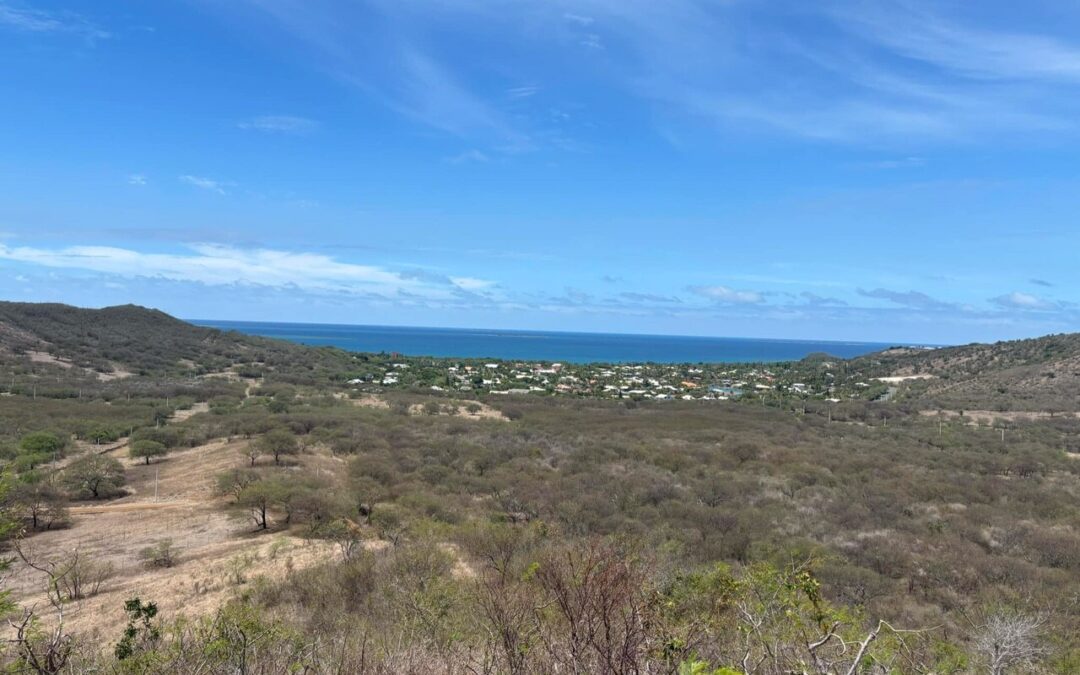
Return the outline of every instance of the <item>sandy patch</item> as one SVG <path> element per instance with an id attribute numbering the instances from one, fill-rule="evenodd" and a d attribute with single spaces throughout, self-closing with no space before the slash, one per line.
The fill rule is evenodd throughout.
<path id="1" fill-rule="evenodd" d="M 171 419 L 175 422 L 181 422 L 201 413 L 209 412 L 210 408 L 208 402 L 197 402 L 187 409 L 175 410 Z"/>
<path id="2" fill-rule="evenodd" d="M 471 401 L 466 402 L 456 401 L 449 401 L 443 402 L 432 399 L 442 405 L 456 407 L 456 412 L 450 412 L 442 410 L 437 414 L 441 416 L 449 416 L 457 418 L 474 420 L 491 419 L 505 421 L 509 421 L 500 411 L 485 404 Z M 425 404 L 415 404 L 409 407 L 409 415 L 424 415 L 428 414 L 425 408 Z M 468 411 L 469 406 L 480 408 L 473 412 Z"/>
<path id="3" fill-rule="evenodd" d="M 432 398 L 430 402 L 436 403 L 441 407 L 438 415 L 473 420 L 491 419 L 509 421 L 501 411 L 485 404 L 474 401 Z M 379 396 L 371 394 L 364 395 L 357 398 L 349 398 L 344 394 L 337 394 L 336 396 L 356 406 L 387 410 L 391 408 L 390 402 Z M 429 415 L 426 408 L 427 403 L 414 403 L 407 408 L 410 415 L 418 416 Z M 456 408 L 456 412 L 450 412 L 450 408 Z M 476 410 L 470 411 L 470 406 Z"/>
<path id="4" fill-rule="evenodd" d="M 46 352 L 36 351 L 27 351 L 26 354 L 32 362 L 37 363 L 53 364 L 65 368 L 71 368 L 75 365 L 69 361 L 64 360 L 54 356 Z"/>
<path id="5" fill-rule="evenodd" d="M 103 381 L 113 381 L 126 378 L 133 377 L 134 373 L 125 369 L 117 364 L 112 364 L 113 370 L 107 373 L 99 372 L 96 373 L 97 378 Z"/>
<path id="6" fill-rule="evenodd" d="M 924 416 L 937 417 L 943 417 L 948 419 L 961 418 L 972 424 L 988 424 L 1000 420 L 1012 422 L 1021 421 L 1035 421 L 1056 418 L 1080 418 L 1080 412 L 1057 412 L 1053 413 L 1045 412 L 1013 411 L 964 410 L 962 417 L 959 411 L 951 410 L 922 410 L 919 414 Z"/>
<path id="7" fill-rule="evenodd" d="M 929 374 L 915 374 L 913 375 L 900 375 L 884 377 L 874 378 L 875 379 L 882 382 L 892 384 L 901 383 L 907 381 L 913 380 L 934 379 L 936 376 Z"/>

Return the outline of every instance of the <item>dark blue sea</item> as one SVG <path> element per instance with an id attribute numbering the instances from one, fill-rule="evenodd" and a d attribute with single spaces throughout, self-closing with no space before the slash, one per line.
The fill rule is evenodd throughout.
<path id="1" fill-rule="evenodd" d="M 352 351 L 398 353 L 404 355 L 586 363 L 591 362 L 621 363 L 630 362 L 686 363 L 751 362 L 769 362 L 797 360 L 817 351 L 848 359 L 892 346 L 878 343 L 618 334 L 504 330 L 436 328 L 195 320 L 193 324 L 319 346 L 333 346 Z"/>

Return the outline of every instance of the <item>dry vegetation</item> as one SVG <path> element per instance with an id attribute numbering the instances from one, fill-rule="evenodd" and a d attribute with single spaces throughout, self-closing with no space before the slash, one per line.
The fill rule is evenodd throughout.
<path id="1" fill-rule="evenodd" d="M 18 383 L 0 401 L 0 449 L 5 460 L 3 512 L 11 566 L 5 583 L 13 623 L 4 659 L 21 672 L 120 673 L 435 672 L 458 673 L 1074 673 L 1080 669 L 1080 426 L 1075 407 L 1050 414 L 931 413 L 913 397 L 930 379 L 906 381 L 902 402 L 639 403 L 533 397 L 471 401 L 416 393 L 350 394 L 333 370 L 353 358 L 319 350 L 279 362 L 271 346 L 256 373 L 234 370 L 102 380 L 69 367 L 20 355 L 5 357 L 16 379 L 32 375 L 37 391 Z M 81 396 L 44 396 L 46 385 L 57 393 L 85 386 Z M 238 367 L 254 369 L 245 346 Z M 3 329 L 27 342 L 37 333 Z M 175 353 L 191 354 L 186 343 L 174 342 Z"/>

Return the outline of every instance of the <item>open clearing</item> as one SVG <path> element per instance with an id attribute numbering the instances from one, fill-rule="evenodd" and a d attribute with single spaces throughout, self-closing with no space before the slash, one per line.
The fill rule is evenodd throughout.
<path id="1" fill-rule="evenodd" d="M 451 399 L 444 400 L 435 400 L 436 403 L 454 408 L 455 412 L 450 412 L 443 408 L 437 415 L 444 416 L 454 416 L 462 419 L 477 420 L 490 419 L 508 421 L 507 417 L 500 411 L 486 404 L 474 401 L 463 401 Z M 342 394 L 337 397 L 350 401 L 353 405 L 385 410 L 391 408 L 390 403 L 383 397 L 371 394 L 361 396 L 357 398 L 348 398 Z M 409 406 L 407 412 L 411 415 L 423 415 L 430 414 L 423 404 L 416 403 Z"/>
<path id="2" fill-rule="evenodd" d="M 1059 412 L 1009 411 L 969 410 L 960 411 L 952 410 L 923 410 L 919 413 L 924 416 L 937 417 L 943 417 L 949 419 L 961 418 L 971 424 L 992 424 L 999 420 L 1003 420 L 1007 422 L 1026 422 L 1058 418 L 1080 418 L 1080 412 Z"/>
<path id="3" fill-rule="evenodd" d="M 280 578 L 290 570 L 303 568 L 336 555 L 336 549 L 328 542 L 307 539 L 286 531 L 254 533 L 251 522 L 229 513 L 224 499 L 215 495 L 215 474 L 246 462 L 238 451 L 246 442 L 217 440 L 195 448 L 172 452 L 167 459 L 148 466 L 128 459 L 122 446 L 111 453 L 124 463 L 127 474 L 129 495 L 113 501 L 79 502 L 70 507 L 71 528 L 38 533 L 26 541 L 32 558 L 57 559 L 76 550 L 91 560 L 113 564 L 115 575 L 103 583 L 98 594 L 65 607 L 65 623 L 71 631 L 98 644 L 114 644 L 124 623 L 123 603 L 133 596 L 156 602 L 167 620 L 182 614 L 190 617 L 211 612 L 257 577 Z M 36 603 L 46 623 L 52 619 L 45 599 L 45 576 L 16 561 L 9 582 L 17 602 L 28 605 Z M 171 569 L 148 569 L 139 558 L 140 550 L 168 538 L 179 548 L 179 563 Z M 337 464 L 332 458 L 309 454 L 303 460 L 330 469 Z"/>

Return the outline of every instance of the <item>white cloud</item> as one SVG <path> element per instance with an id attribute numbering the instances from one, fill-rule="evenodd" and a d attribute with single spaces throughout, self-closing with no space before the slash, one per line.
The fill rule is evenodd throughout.
<path id="1" fill-rule="evenodd" d="M 496 284 L 492 281 L 468 277 L 450 277 L 451 282 L 460 289 L 472 292 L 484 290 L 490 288 Z"/>
<path id="2" fill-rule="evenodd" d="M 252 130 L 270 133 L 297 134 L 298 135 L 310 133 L 316 130 L 319 125 L 316 121 L 302 117 L 286 115 L 270 115 L 257 117 L 238 123 L 239 129 Z"/>
<path id="3" fill-rule="evenodd" d="M 1058 308 L 1058 304 L 1049 300 L 1030 294 L 1022 292 L 1014 292 L 993 298 L 990 300 L 993 304 L 1005 309 L 1032 310 L 1049 310 Z"/>
<path id="4" fill-rule="evenodd" d="M 147 177 L 142 174 L 130 174 L 127 178 L 128 184 L 138 186 L 145 186 L 147 183 Z"/>
<path id="5" fill-rule="evenodd" d="M 595 19 L 591 16 L 587 16 L 570 12 L 563 13 L 563 18 L 568 21 L 583 26 L 588 26 L 594 23 Z"/>
<path id="6" fill-rule="evenodd" d="M 179 180 L 190 185 L 209 191 L 215 192 L 221 195 L 226 195 L 225 186 L 232 184 L 218 181 L 209 178 L 191 175 L 180 175 Z"/>
<path id="7" fill-rule="evenodd" d="M 452 299 L 455 287 L 470 290 L 489 287 L 493 283 L 467 277 L 457 278 L 450 283 L 440 283 L 409 277 L 381 267 L 344 262 L 323 254 L 265 249 L 244 249 L 223 245 L 197 244 L 180 253 L 151 253 L 110 246 L 74 246 L 57 249 L 26 247 L 11 247 L 0 244 L 0 258 L 49 268 L 86 270 L 128 278 L 149 277 L 214 285 L 242 284 L 323 292 L 374 294 L 393 298 L 411 295 L 431 299 Z"/>
<path id="8" fill-rule="evenodd" d="M 712 286 L 699 286 L 691 287 L 690 290 L 694 293 L 718 302 L 728 304 L 756 304 L 761 303 L 765 300 L 763 294 L 757 291 L 747 290 L 739 290 L 720 285 Z"/>

